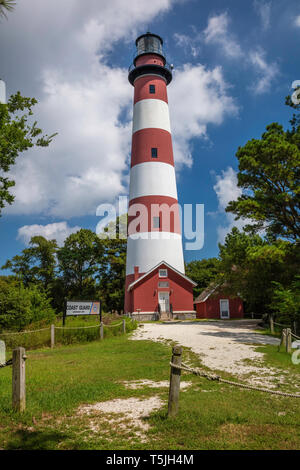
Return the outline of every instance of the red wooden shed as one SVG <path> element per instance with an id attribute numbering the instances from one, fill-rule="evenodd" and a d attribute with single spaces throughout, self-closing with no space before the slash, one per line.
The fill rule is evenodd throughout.
<path id="1" fill-rule="evenodd" d="M 130 313 L 132 317 L 138 320 L 157 320 L 161 311 L 161 319 L 170 317 L 175 318 L 196 318 L 196 313 L 193 308 L 193 289 L 197 284 L 182 273 L 178 271 L 166 262 L 163 261 L 144 274 L 139 273 L 138 267 L 135 267 L 135 272 L 133 278 L 129 280 L 130 284 L 126 286 L 128 294 L 127 296 L 126 313 Z"/>
<path id="2" fill-rule="evenodd" d="M 244 318 L 243 300 L 237 296 L 230 296 L 222 291 L 222 286 L 214 284 L 205 289 L 194 301 L 196 312 L 196 317 L 199 318 L 230 319 L 235 318 Z"/>

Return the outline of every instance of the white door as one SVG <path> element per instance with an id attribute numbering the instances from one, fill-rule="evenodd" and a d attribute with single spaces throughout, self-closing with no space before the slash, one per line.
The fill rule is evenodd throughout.
<path id="1" fill-rule="evenodd" d="M 159 303 L 161 308 L 161 312 L 168 312 L 169 310 L 169 292 L 160 292 L 158 293 L 159 297 Z"/>
<path id="2" fill-rule="evenodd" d="M 220 318 L 223 319 L 229 319 L 230 315 L 229 308 L 229 300 L 227 299 L 221 299 L 220 302 Z"/>

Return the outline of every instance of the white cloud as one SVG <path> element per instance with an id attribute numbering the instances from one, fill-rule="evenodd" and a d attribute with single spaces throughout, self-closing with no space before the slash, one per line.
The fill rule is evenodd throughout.
<path id="1" fill-rule="evenodd" d="M 25 245 L 29 245 L 30 239 L 34 236 L 42 236 L 48 240 L 56 240 L 59 246 L 63 245 L 65 239 L 72 233 L 76 232 L 81 229 L 79 226 L 69 227 L 67 222 L 63 221 L 65 222 L 53 223 L 45 225 L 36 225 L 38 224 L 30 225 L 26 225 L 18 229 L 18 234 L 17 239 L 22 240 Z"/>
<path id="2" fill-rule="evenodd" d="M 197 137 L 207 138 L 207 126 L 211 124 L 220 125 L 227 116 L 233 116 L 238 114 L 238 108 L 234 100 L 228 93 L 229 86 L 225 81 L 221 67 L 216 67 L 211 70 L 206 69 L 203 65 L 186 65 L 175 71 L 174 77 L 174 81 L 170 87 L 169 92 L 170 99 L 169 102 L 171 118 L 171 123 L 174 148 L 174 153 L 177 165 L 185 164 L 191 167 L 192 163 L 192 156 L 190 144 L 190 139 Z"/>
<path id="3" fill-rule="evenodd" d="M 261 0 L 254 0 L 254 3 L 253 3 L 255 11 L 256 11 L 260 18 L 263 30 L 267 30 L 270 26 L 271 10 L 272 2 L 265 2 Z"/>
<path id="4" fill-rule="evenodd" d="M 295 18 L 295 24 L 294 22 L 295 26 L 300 27 L 300 15 Z"/>
<path id="5" fill-rule="evenodd" d="M 174 34 L 174 38 L 175 40 L 177 45 L 183 49 L 186 54 L 191 56 L 194 58 L 198 57 L 200 53 L 201 49 L 199 45 L 200 39 L 200 35 L 196 34 L 192 37 L 188 35 L 176 33 Z"/>
<path id="6" fill-rule="evenodd" d="M 208 44 L 214 44 L 220 47 L 227 58 L 234 59 L 239 59 L 240 63 L 249 68 L 250 67 L 255 74 L 256 78 L 253 84 L 248 88 L 255 94 L 261 94 L 271 91 L 271 84 L 279 73 L 279 65 L 275 62 L 268 62 L 266 58 L 266 53 L 264 49 L 260 47 L 254 48 L 246 52 L 242 48 L 229 31 L 230 19 L 226 11 L 224 13 L 209 18 L 207 27 L 204 31 L 204 41 Z M 270 14 L 271 3 L 266 3 L 261 2 L 257 3 L 261 16 L 264 21 L 263 25 L 267 26 Z"/>
<path id="7" fill-rule="evenodd" d="M 117 196 L 128 192 L 128 159 L 130 151 L 132 99 L 133 89 L 127 81 L 127 70 L 110 65 L 107 53 L 114 48 L 118 40 L 127 41 L 129 51 L 137 34 L 152 18 L 170 9 L 177 0 L 154 0 L 150 3 L 146 0 L 134 0 L 129 3 L 119 0 L 106 1 L 90 0 L 86 5 L 77 0 L 65 0 L 63 10 L 58 0 L 35 5 L 34 0 L 28 0 L 25 6 L 22 2 L 10 18 L 9 26 L 1 27 L 0 34 L 10 46 L 9 55 L 3 62 L 2 69 L 10 70 L 12 56 L 16 58 L 13 71 L 8 82 L 9 87 L 15 86 L 31 93 L 40 100 L 35 116 L 40 126 L 49 133 L 59 131 L 49 148 L 31 150 L 20 156 L 10 175 L 16 182 L 13 192 L 16 196 L 14 204 L 4 210 L 10 214 L 46 214 L 62 219 L 93 214 L 100 203 L 115 203 Z M 178 165 L 192 165 L 192 156 L 189 140 L 195 137 L 207 138 L 207 126 L 211 124 L 220 125 L 227 116 L 237 114 L 237 108 L 225 82 L 221 68 L 207 69 L 200 65 L 193 66 L 187 65 L 175 71 L 173 82 L 169 89 L 175 158 Z M 128 63 L 133 57 L 128 52 Z M 29 13 L 34 8 L 35 16 Z M 19 76 L 22 69 L 22 82 Z M 145 8 L 148 14 L 145 20 Z"/>
<path id="8" fill-rule="evenodd" d="M 234 226 L 240 229 L 242 229 L 245 225 L 250 223 L 249 219 L 244 219 L 234 220 L 235 215 L 231 213 L 225 213 L 225 210 L 229 202 L 233 200 L 237 200 L 242 194 L 242 190 L 237 185 L 237 175 L 231 166 L 226 169 L 227 170 L 223 170 L 221 175 L 216 175 L 216 183 L 213 188 L 216 193 L 218 200 L 218 214 L 223 214 L 226 218 L 226 225 L 220 225 L 217 227 L 218 241 L 220 243 L 224 243 L 225 237 L 231 230 Z"/>
<path id="9" fill-rule="evenodd" d="M 26 214 L 41 213 L 63 218 L 93 214 L 101 202 L 113 202 L 118 195 L 127 191 L 127 176 L 131 134 L 131 123 L 130 118 L 133 90 L 127 80 L 127 70 L 108 65 L 108 54 L 119 40 L 128 41 L 128 49 L 139 31 L 156 16 L 169 10 L 176 0 L 138 0 L 133 0 L 129 3 L 122 0 L 90 0 L 86 2 L 75 0 L 64 0 L 63 9 L 60 1 L 42 2 L 28 0 L 19 3 L 7 22 L 2 23 L 0 31 L 0 42 L 10 44 L 1 61 L 2 76 L 6 79 L 9 91 L 21 89 L 22 93 L 37 97 L 39 102 L 35 115 L 40 126 L 49 133 L 58 131 L 58 135 L 49 148 L 31 150 L 20 156 L 10 175 L 17 183 L 12 190 L 16 197 L 14 204 L 4 211 L 10 214 Z M 129 51 L 128 61 L 133 60 Z"/>
<path id="10" fill-rule="evenodd" d="M 255 68 L 257 72 L 258 77 L 255 83 L 251 87 L 252 91 L 256 94 L 261 94 L 267 92 L 272 92 L 271 83 L 279 74 L 279 68 L 276 62 L 268 63 L 266 60 L 266 55 L 265 51 L 261 49 L 257 49 L 256 51 L 250 51 L 249 55 L 249 59 L 251 63 Z"/>
<path id="11" fill-rule="evenodd" d="M 224 13 L 210 17 L 208 21 L 208 25 L 204 32 L 204 40 L 206 44 L 210 44 L 217 45 L 221 46 L 222 50 L 227 57 L 232 58 L 240 58 L 243 54 L 240 45 L 229 30 L 230 19 L 226 11 Z"/>

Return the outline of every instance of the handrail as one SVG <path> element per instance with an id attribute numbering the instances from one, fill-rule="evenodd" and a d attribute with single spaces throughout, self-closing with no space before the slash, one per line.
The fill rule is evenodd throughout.
<path id="1" fill-rule="evenodd" d="M 148 65 L 155 65 L 166 69 L 172 73 L 173 69 L 173 66 L 170 64 L 166 62 L 165 65 L 153 64 L 143 64 L 143 66 Z M 135 66 L 135 64 L 133 63 L 129 66 L 128 71 L 129 73 L 136 68 L 140 66 Z"/>

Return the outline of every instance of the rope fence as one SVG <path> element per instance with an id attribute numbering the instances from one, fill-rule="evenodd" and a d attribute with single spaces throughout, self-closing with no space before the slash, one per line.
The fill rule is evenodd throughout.
<path id="1" fill-rule="evenodd" d="M 206 372 L 198 368 L 191 367 L 181 361 L 182 351 L 183 350 L 181 346 L 174 346 L 172 350 L 172 358 L 170 362 L 171 369 L 169 391 L 168 412 L 168 416 L 172 418 L 178 413 L 179 405 L 180 379 L 182 370 L 184 371 L 197 376 L 202 377 L 208 380 L 226 384 L 243 389 L 257 391 L 273 395 L 292 398 L 300 398 L 300 394 L 284 392 L 277 390 L 271 390 L 267 388 L 243 383 L 236 381 L 225 379 L 218 375 Z"/>
<path id="2" fill-rule="evenodd" d="M 294 394 L 278 391 L 271 390 L 266 388 L 254 386 L 255 385 L 249 385 L 225 379 L 217 375 L 212 374 L 208 374 L 208 373 L 196 368 L 192 368 L 183 363 L 179 366 L 171 362 L 170 363 L 171 367 L 178 369 L 183 370 L 198 376 L 203 377 L 209 380 L 213 381 L 217 381 L 221 383 L 225 383 L 231 385 L 246 389 L 254 390 L 267 393 L 283 396 L 296 398 L 300 398 L 300 394 Z"/>
<path id="3" fill-rule="evenodd" d="M 3 339 L 9 348 L 13 348 L 19 346 L 23 346 L 27 349 L 32 349 L 45 346 L 47 345 L 54 348 L 56 342 L 63 344 L 72 344 L 76 342 L 93 341 L 99 339 L 104 339 L 104 336 L 109 336 L 121 333 L 126 333 L 126 329 L 130 330 L 133 328 L 134 320 L 127 323 L 127 329 L 126 326 L 126 320 L 125 319 L 115 324 L 107 324 L 101 323 L 93 325 L 83 326 L 57 326 L 53 324 L 51 326 L 34 330 L 28 330 L 17 332 L 0 332 L 0 338 L 3 337 Z M 113 331 L 110 334 L 108 329 L 112 330 L 122 326 L 122 331 L 115 333 Z M 104 334 L 104 330 L 108 331 Z M 45 334 L 42 332 L 48 332 Z M 30 335 L 31 332 L 34 335 Z"/>
<path id="4" fill-rule="evenodd" d="M 54 326 L 55 329 L 64 330 L 81 329 L 98 328 L 100 327 L 100 324 L 96 324 L 98 325 L 87 326 L 83 326 L 69 327 L 64 327 L 66 326 L 62 327 Z"/>
<path id="5" fill-rule="evenodd" d="M 288 328 L 289 326 L 290 325 L 285 325 L 278 323 L 274 321 L 273 323 L 275 323 L 273 324 L 284 328 Z"/>
<path id="6" fill-rule="evenodd" d="M 46 327 L 48 328 L 44 328 L 35 330 L 30 330 L 18 332 L 1 333 L 0 332 L 0 336 L 3 335 L 12 335 L 25 334 L 38 332 L 43 331 L 50 330 L 50 327 Z"/>
<path id="7" fill-rule="evenodd" d="M 5 363 L 1 364 L 0 362 L 0 368 L 2 368 L 12 365 L 12 359 L 7 360 Z"/>
<path id="8" fill-rule="evenodd" d="M 120 323 L 113 325 L 105 325 L 105 324 L 102 326 L 106 327 L 110 327 L 111 328 L 119 326 L 123 324 L 123 322 L 120 322 Z"/>
<path id="9" fill-rule="evenodd" d="M 297 338 L 295 339 L 300 340 L 300 337 L 292 333 L 291 332 L 292 337 Z"/>

